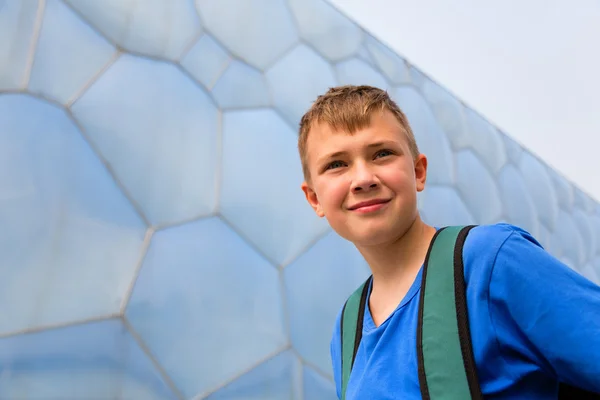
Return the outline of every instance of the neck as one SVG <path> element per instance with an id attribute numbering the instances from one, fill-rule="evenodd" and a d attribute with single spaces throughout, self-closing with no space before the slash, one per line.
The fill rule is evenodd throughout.
<path id="1" fill-rule="evenodd" d="M 417 214 L 417 216 L 414 221 L 402 235 L 391 242 L 379 245 L 366 247 L 360 246 L 358 249 L 361 253 L 369 265 L 373 275 L 373 285 L 385 290 L 385 288 L 393 289 L 399 286 L 404 286 L 407 280 L 413 281 L 423 263 L 431 241 L 436 232 L 434 228 L 424 223 Z"/>

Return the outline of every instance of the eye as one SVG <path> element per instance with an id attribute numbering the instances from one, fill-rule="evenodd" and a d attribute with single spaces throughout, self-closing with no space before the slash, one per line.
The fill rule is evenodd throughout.
<path id="1" fill-rule="evenodd" d="M 344 165 L 345 164 L 341 161 L 334 161 L 326 165 L 325 171 L 326 170 L 328 170 L 343 167 Z"/>
<path id="2" fill-rule="evenodd" d="M 385 157 L 393 154 L 393 152 L 389 150 L 385 149 L 383 150 L 381 150 L 375 153 L 375 158 Z"/>

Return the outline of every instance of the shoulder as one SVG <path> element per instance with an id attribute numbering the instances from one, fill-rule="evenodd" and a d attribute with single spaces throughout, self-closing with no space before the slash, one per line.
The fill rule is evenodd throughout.
<path id="1" fill-rule="evenodd" d="M 517 226 L 505 223 L 475 226 L 469 233 L 464 244 L 463 253 L 465 276 L 468 281 L 473 279 L 481 283 L 489 283 L 492 273 L 496 274 L 506 272 L 514 266 L 516 271 L 523 273 L 527 270 L 518 267 L 536 260 L 536 265 L 551 258 L 538 241 L 527 231 Z M 503 266 L 498 268 L 498 264 Z"/>
<path id="2" fill-rule="evenodd" d="M 480 252 L 484 251 L 488 252 L 502 249 L 506 246 L 510 246 L 516 241 L 523 240 L 533 246 L 541 248 L 540 243 L 527 231 L 517 226 L 506 223 L 499 223 L 490 225 L 479 225 L 474 227 L 470 232 L 465 243 L 464 252 Z"/>

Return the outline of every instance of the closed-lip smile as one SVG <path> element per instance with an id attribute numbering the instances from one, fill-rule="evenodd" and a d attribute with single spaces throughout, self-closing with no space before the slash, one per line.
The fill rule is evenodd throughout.
<path id="1" fill-rule="evenodd" d="M 384 204 L 390 201 L 390 199 L 373 199 L 371 200 L 365 201 L 357 203 L 349 207 L 348 209 L 352 211 L 371 206 L 382 204 Z"/>

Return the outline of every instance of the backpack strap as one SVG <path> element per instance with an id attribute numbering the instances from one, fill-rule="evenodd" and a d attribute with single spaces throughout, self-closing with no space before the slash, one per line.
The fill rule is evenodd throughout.
<path id="1" fill-rule="evenodd" d="M 479 400 L 483 399 L 477 375 L 471 343 L 466 301 L 464 270 L 462 255 L 463 247 L 468 233 L 475 226 L 454 226 L 438 230 L 426 257 L 422 275 L 417 334 L 417 348 L 419 380 L 422 398 L 426 400 L 434 399 Z"/>
<path id="2" fill-rule="evenodd" d="M 343 308 L 340 324 L 342 363 L 341 400 L 345 400 L 347 387 L 356 353 L 358 349 L 362 336 L 363 319 L 367 296 L 372 276 L 370 276 L 348 299 Z"/>

